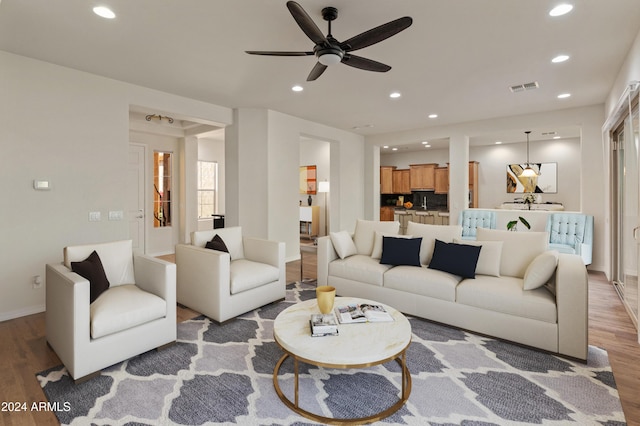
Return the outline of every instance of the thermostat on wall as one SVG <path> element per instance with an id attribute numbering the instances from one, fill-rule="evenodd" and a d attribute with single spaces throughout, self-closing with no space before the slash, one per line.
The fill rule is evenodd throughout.
<path id="1" fill-rule="evenodd" d="M 47 181 L 34 180 L 33 183 L 34 189 L 37 190 L 50 190 L 51 188 L 50 183 L 51 182 Z"/>

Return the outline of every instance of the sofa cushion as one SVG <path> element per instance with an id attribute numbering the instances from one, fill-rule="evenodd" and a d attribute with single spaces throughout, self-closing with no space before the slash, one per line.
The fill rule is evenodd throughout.
<path id="1" fill-rule="evenodd" d="M 476 274 L 488 275 L 500 277 L 500 267 L 503 242 L 501 241 L 484 241 L 480 242 L 461 239 L 454 239 L 454 243 L 479 246 L 482 246 L 476 268 Z"/>
<path id="2" fill-rule="evenodd" d="M 383 244 L 382 255 L 380 261 L 381 264 L 394 265 L 399 265 L 420 266 L 420 258 L 421 238 L 404 238 L 386 237 L 383 237 Z"/>
<path id="3" fill-rule="evenodd" d="M 526 290 L 533 290 L 546 284 L 551 278 L 555 272 L 558 262 L 559 252 L 555 251 L 547 251 L 540 254 L 530 263 L 525 272 L 523 288 Z"/>
<path id="4" fill-rule="evenodd" d="M 90 289 L 90 303 L 92 303 L 105 291 L 110 287 L 110 285 L 99 257 L 95 249 L 85 260 L 78 262 L 71 262 L 71 270 L 89 281 Z"/>
<path id="5" fill-rule="evenodd" d="M 205 246 L 205 248 L 223 252 L 229 253 L 229 251 L 226 245 L 223 240 L 220 236 L 219 234 L 216 234 L 211 241 L 208 241 Z"/>
<path id="6" fill-rule="evenodd" d="M 279 270 L 277 267 L 267 264 L 253 261 L 246 259 L 231 260 L 230 267 L 230 293 L 235 294 L 261 286 L 279 280 Z"/>
<path id="7" fill-rule="evenodd" d="M 431 261 L 428 266 L 429 269 L 434 269 L 453 274 L 465 278 L 475 278 L 476 268 L 481 249 L 479 246 L 466 245 L 453 243 L 446 243 L 436 239 L 433 255 Z"/>
<path id="8" fill-rule="evenodd" d="M 548 241 L 548 232 L 518 232 L 481 228 L 477 228 L 477 241 L 503 241 L 500 275 L 523 278 L 527 267 L 533 260 L 538 255 L 547 249 Z"/>
<path id="9" fill-rule="evenodd" d="M 419 267 L 411 266 L 398 266 L 391 269 L 384 274 L 384 287 L 410 293 L 406 295 L 410 299 L 412 294 L 416 294 L 435 298 L 451 302 L 455 302 L 456 288 L 461 278 L 452 274 L 428 268 L 423 266 Z"/>
<path id="10" fill-rule="evenodd" d="M 123 284 L 109 289 L 100 296 L 90 307 L 90 329 L 91 337 L 95 339 L 140 325 L 166 316 L 167 308 L 165 300 L 153 294 L 142 290 L 136 286 Z"/>
<path id="11" fill-rule="evenodd" d="M 220 228 L 203 231 L 196 231 L 191 233 L 191 244 L 200 247 L 205 247 L 207 242 L 212 240 L 215 235 L 220 235 L 228 249 L 231 260 L 242 259 L 244 258 L 244 253 L 242 231 L 242 227 L 236 227 Z"/>
<path id="12" fill-rule="evenodd" d="M 351 280 L 379 286 L 383 286 L 383 275 L 393 266 L 380 264 L 378 260 L 374 259 L 367 255 L 355 255 L 345 259 L 336 259 L 329 264 L 329 275 Z"/>
<path id="13" fill-rule="evenodd" d="M 107 278 L 111 287 L 126 284 L 135 284 L 132 243 L 131 239 L 113 242 L 66 247 L 64 250 L 64 263 L 67 268 L 71 269 L 71 262 L 84 260 L 95 250 L 100 258 Z"/>
<path id="14" fill-rule="evenodd" d="M 357 250 L 352 238 L 350 234 L 346 231 L 340 231 L 338 232 L 331 232 L 330 237 L 331 241 L 336 252 L 341 259 L 344 259 L 350 256 L 357 254 Z"/>
<path id="15" fill-rule="evenodd" d="M 414 236 L 422 238 L 420 257 L 421 264 L 426 265 L 430 263 L 434 248 L 436 238 L 444 242 L 450 243 L 455 238 L 461 238 L 461 234 L 462 230 L 461 226 L 455 225 L 437 225 L 423 224 L 412 222 L 408 222 L 406 233 Z"/>
<path id="16" fill-rule="evenodd" d="M 353 239 L 357 250 L 358 254 L 370 256 L 372 252 L 375 238 L 375 232 L 377 231 L 388 234 L 399 234 L 400 224 L 398 221 L 372 221 L 359 219 L 357 220 Z"/>
<path id="17" fill-rule="evenodd" d="M 389 234 L 376 231 L 375 233 L 375 237 L 373 249 L 371 255 L 372 258 L 376 259 L 380 259 L 382 256 L 382 244 L 384 236 L 390 237 L 401 238 L 412 238 L 412 235 L 407 235 Z"/>
<path id="18" fill-rule="evenodd" d="M 503 276 L 499 278 L 495 277 L 478 275 L 475 280 L 464 280 L 458 284 L 456 292 L 456 302 L 462 304 L 488 310 L 550 323 L 557 323 L 557 312 L 555 300 L 552 294 L 544 287 L 529 291 L 524 291 L 522 278 Z"/>

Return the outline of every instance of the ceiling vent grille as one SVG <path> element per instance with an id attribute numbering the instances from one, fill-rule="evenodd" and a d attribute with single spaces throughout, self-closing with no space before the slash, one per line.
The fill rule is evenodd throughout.
<path id="1" fill-rule="evenodd" d="M 531 90 L 539 88 L 539 83 L 537 82 L 529 82 L 531 83 L 526 83 L 522 84 L 514 85 L 510 87 L 510 92 L 514 93 Z"/>

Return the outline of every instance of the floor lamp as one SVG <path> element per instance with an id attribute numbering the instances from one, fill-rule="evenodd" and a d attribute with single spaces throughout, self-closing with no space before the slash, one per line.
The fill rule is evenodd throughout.
<path id="1" fill-rule="evenodd" d="M 328 229 L 327 225 L 328 221 L 327 208 L 327 194 L 329 191 L 330 186 L 329 182 L 325 180 L 326 181 L 320 181 L 318 187 L 318 193 L 324 193 L 324 200 L 325 214 L 324 218 L 325 232 L 324 236 L 328 235 L 327 230 Z"/>

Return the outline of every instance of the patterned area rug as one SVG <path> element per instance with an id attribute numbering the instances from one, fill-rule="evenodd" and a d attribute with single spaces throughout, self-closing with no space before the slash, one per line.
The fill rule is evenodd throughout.
<path id="1" fill-rule="evenodd" d="M 213 424 L 268 425 L 315 424 L 307 419 L 294 414 L 277 398 L 272 381 L 273 369 L 282 352 L 273 340 L 272 325 L 277 314 L 293 303 L 315 297 L 315 287 L 308 283 L 289 284 L 285 301 L 258 309 L 221 326 L 201 317 L 178 324 L 178 343 L 165 351 L 151 351 L 104 370 L 101 375 L 75 386 L 62 366 L 39 373 L 37 377 L 49 401 L 63 408 L 55 414 L 62 424 L 133 425 L 190 425 Z M 393 425 L 515 425 L 530 424 L 563 425 L 574 423 L 581 425 L 621 425 L 625 422 L 606 351 L 590 347 L 588 364 L 576 363 L 557 357 L 411 317 L 413 340 L 407 354 L 407 363 L 413 379 L 413 388 L 408 402 L 397 412 L 379 423 Z M 400 370 L 395 361 L 367 369 L 331 370 L 301 364 L 300 389 L 300 405 L 309 411 L 334 418 L 364 417 L 392 405 L 398 398 L 400 386 Z M 284 393 L 293 398 L 292 362 L 288 359 L 281 369 L 280 383 Z"/>

